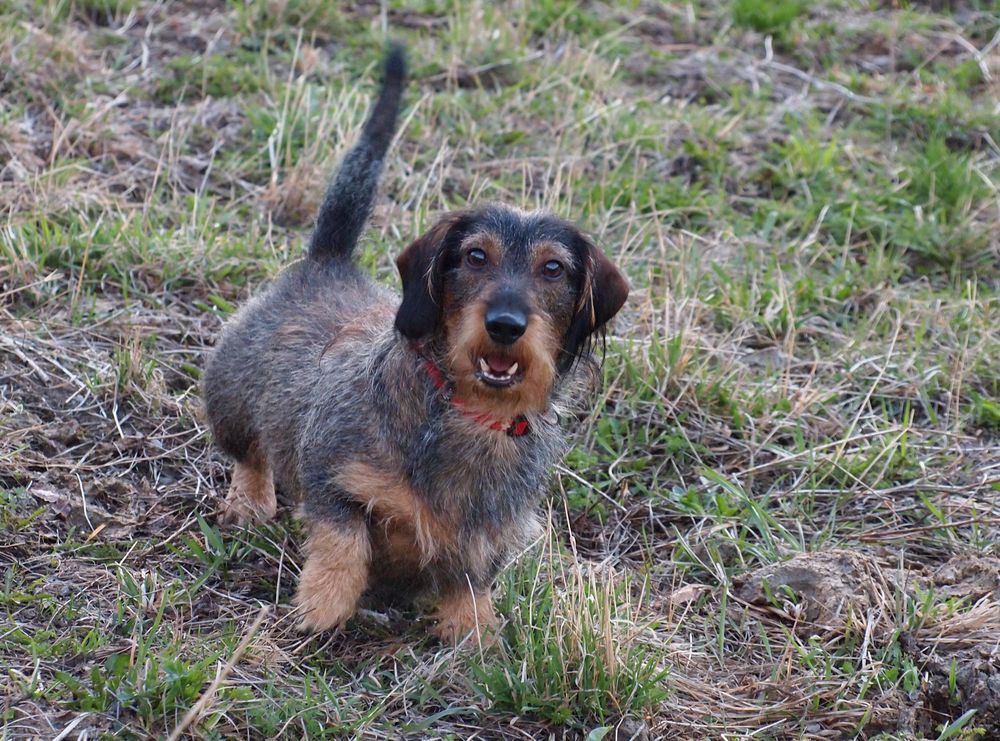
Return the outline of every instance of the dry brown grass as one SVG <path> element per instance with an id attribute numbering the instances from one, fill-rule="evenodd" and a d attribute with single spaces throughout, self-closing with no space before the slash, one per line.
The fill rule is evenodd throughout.
<path id="1" fill-rule="evenodd" d="M 522 3 L 332 4 L 306 0 L 237 4 L 17 0 L 0 4 L 0 598 L 0 710 L 5 737 L 186 736 L 536 737 L 675 738 L 934 738 L 1000 734 L 1000 559 L 1000 482 L 998 96 L 1000 9 L 987 3 L 816 3 L 762 34 L 755 11 L 788 3 Z M 497 594 L 504 625 L 497 647 L 439 648 L 406 612 L 364 613 L 341 633 L 308 640 L 295 634 L 291 598 L 303 560 L 301 532 L 289 515 L 273 526 L 223 535 L 213 519 L 230 473 L 206 437 L 196 388 L 205 351 L 231 307 L 296 255 L 323 182 L 361 123 L 386 28 L 407 40 L 415 77 L 362 262 L 378 280 L 394 281 L 393 256 L 444 210 L 487 198 L 549 208 L 584 221 L 636 286 L 605 353 L 605 383 L 591 413 L 570 421 L 579 441 L 551 486 L 551 532 L 502 578 Z"/>

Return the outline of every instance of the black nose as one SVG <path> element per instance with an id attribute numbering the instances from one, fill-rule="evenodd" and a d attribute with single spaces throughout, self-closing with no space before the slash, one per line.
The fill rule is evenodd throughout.
<path id="1" fill-rule="evenodd" d="M 508 307 L 497 309 L 492 309 L 487 312 L 485 318 L 485 324 L 487 332 L 494 341 L 500 344 L 508 345 L 513 343 L 524 334 L 527 327 L 527 317 L 522 311 Z"/>

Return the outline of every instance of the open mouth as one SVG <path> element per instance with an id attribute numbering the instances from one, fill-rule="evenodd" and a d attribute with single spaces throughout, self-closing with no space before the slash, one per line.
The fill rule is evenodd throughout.
<path id="1" fill-rule="evenodd" d="M 522 378 L 523 371 L 517 362 L 498 354 L 492 354 L 479 358 L 476 374 L 477 379 L 489 386 L 496 388 L 503 388 L 512 386 Z"/>

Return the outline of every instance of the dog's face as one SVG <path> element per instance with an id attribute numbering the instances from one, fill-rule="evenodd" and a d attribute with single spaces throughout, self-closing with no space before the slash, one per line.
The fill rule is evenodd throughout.
<path id="1" fill-rule="evenodd" d="M 519 212 L 498 205 L 448 215 L 410 246 L 396 260 L 403 283 L 403 300 L 396 317 L 396 327 L 404 337 L 444 349 L 449 372 L 455 381 L 457 395 L 485 410 L 511 415 L 545 409 L 555 381 L 589 348 L 590 340 L 620 309 L 628 295 L 628 282 L 610 260 L 571 224 L 544 214 Z"/>

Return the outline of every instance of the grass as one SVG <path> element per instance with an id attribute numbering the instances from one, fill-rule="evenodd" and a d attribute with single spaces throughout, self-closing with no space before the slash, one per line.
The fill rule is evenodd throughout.
<path id="1" fill-rule="evenodd" d="M 781 0 L 771 3 L 766 3 L 759 0 L 734 0 L 731 8 L 733 23 L 738 26 L 746 27 L 762 33 L 773 35 L 785 46 L 792 43 L 791 32 L 792 26 L 796 19 L 808 10 L 810 4 L 805 0 Z"/>
<path id="2" fill-rule="evenodd" d="M 718 0 L 690 5 L 604 2 L 331 4 L 309 0 L 215 4 L 209 9 L 134 0 L 8 0 L 0 3 L 0 429 L 0 701 L 5 736 L 166 736 L 180 727 L 188 737 L 343 737 L 804 738 L 990 738 L 1000 734 L 999 670 L 987 657 L 1000 627 L 997 496 L 1000 453 L 1000 246 L 995 3 L 827 3 Z M 603 389 L 566 421 L 575 444 L 544 493 L 552 524 L 542 541 L 501 576 L 494 596 L 505 620 L 497 647 L 448 649 L 432 643 L 417 612 L 364 613 L 337 636 L 300 637 L 291 629 L 290 602 L 301 561 L 301 529 L 288 510 L 271 526 L 235 533 L 218 530 L 213 517 L 228 465 L 210 445 L 198 402 L 199 369 L 222 323 L 261 283 L 298 255 L 327 177 L 363 122 L 386 33 L 406 41 L 414 67 L 405 116 L 359 261 L 375 279 L 395 286 L 394 255 L 443 211 L 490 198 L 553 210 L 583 223 L 630 277 L 634 290 L 604 349 Z"/>
<path id="3" fill-rule="evenodd" d="M 531 715 L 556 726 L 593 732 L 591 725 L 618 721 L 624 716 L 640 716 L 658 706 L 668 696 L 665 681 L 669 669 L 660 666 L 651 625 L 643 625 L 642 608 L 646 589 L 634 589 L 630 579 L 599 573 L 584 573 L 580 563 L 561 557 L 555 544 L 550 543 L 544 560 L 529 561 L 507 574 L 501 610 L 512 617 L 497 655 L 486 661 L 477 654 L 469 664 L 476 688 L 495 709 L 519 715 Z"/>

